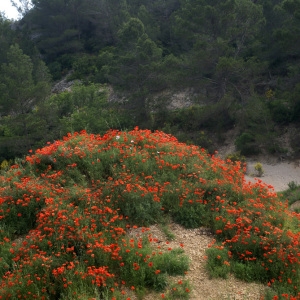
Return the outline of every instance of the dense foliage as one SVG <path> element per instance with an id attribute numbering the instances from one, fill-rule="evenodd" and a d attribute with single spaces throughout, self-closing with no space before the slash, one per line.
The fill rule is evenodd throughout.
<path id="1" fill-rule="evenodd" d="M 299 42 L 300 2 L 296 0 L 270 0 L 266 1 L 238 0 L 217 1 L 205 0 L 157 0 L 153 1 L 135 0 L 55 0 L 32 0 L 32 7 L 27 0 L 15 1 L 23 15 L 21 20 L 13 22 L 0 16 L 0 135 L 1 147 L 0 156 L 7 159 L 24 154 L 29 147 L 38 147 L 40 140 L 61 138 L 70 128 L 58 128 L 40 111 L 47 107 L 47 113 L 57 118 L 57 106 L 53 108 L 44 100 L 49 94 L 50 77 L 45 67 L 46 63 L 54 82 L 73 71 L 69 79 L 80 79 L 83 84 L 109 84 L 115 90 L 123 93 L 119 98 L 126 98 L 126 129 L 131 120 L 142 128 L 162 129 L 178 136 L 182 133 L 184 138 L 205 147 L 209 146 L 199 134 L 202 130 L 215 133 L 221 142 L 223 132 L 235 126 L 239 131 L 236 142 L 237 150 L 246 155 L 256 153 L 263 149 L 276 154 L 286 154 L 289 149 L 277 139 L 284 132 L 282 127 L 293 123 L 297 128 L 300 115 L 299 87 L 300 61 Z M 190 91 L 194 107 L 171 112 L 167 109 L 172 93 L 177 91 Z M 296 130 L 290 138 L 294 156 L 300 155 L 299 135 Z M 91 120 L 88 130 L 96 134 L 108 130 L 107 126 L 101 128 Z M 64 112 L 69 115 L 75 113 L 71 110 Z M 113 128 L 124 129 L 119 124 Z"/>
<path id="2" fill-rule="evenodd" d="M 71 134 L 32 153 L 1 175 L 0 198 L 0 299 L 106 299 L 128 299 L 129 289 L 141 296 L 150 288 L 161 292 L 166 299 L 187 299 L 190 285 L 183 279 L 172 289 L 166 275 L 183 275 L 188 269 L 188 261 L 179 245 L 177 249 L 162 251 L 160 245 L 147 231 L 147 226 L 172 220 L 188 228 L 210 226 L 217 240 L 208 251 L 207 267 L 212 277 L 226 277 L 229 272 L 244 280 L 261 282 L 270 286 L 265 299 L 296 299 L 300 294 L 299 241 L 299 215 L 291 213 L 269 186 L 259 181 L 254 184 L 245 182 L 240 163 L 225 162 L 214 156 L 208 155 L 204 149 L 179 143 L 175 137 L 159 131 L 141 130 L 137 128 L 129 132 L 109 131 L 102 136 L 88 134 L 84 132 Z M 142 235 L 128 235 L 134 228 L 141 228 Z"/>
<path id="3" fill-rule="evenodd" d="M 133 228 L 163 222 L 169 218 L 186 227 L 210 226 L 216 235 L 216 243 L 208 252 L 207 267 L 212 277 L 226 277 L 229 272 L 246 281 L 260 281 L 270 286 L 266 299 L 296 299 L 299 295 L 299 214 L 291 214 L 272 190 L 261 182 L 253 185 L 244 182 L 240 164 L 208 156 L 204 149 L 179 143 L 175 137 L 157 130 L 175 134 L 179 139 L 204 147 L 213 153 L 215 135 L 221 142 L 225 131 L 234 127 L 239 131 L 235 143 L 240 155 L 256 154 L 263 149 L 276 154 L 286 154 L 289 150 L 278 139 L 288 125 L 293 125 L 295 129 L 290 138 L 293 156 L 300 155 L 299 119 L 300 115 L 299 81 L 300 67 L 300 4 L 299 0 L 229 0 L 225 1 L 209 0 L 32 0 L 32 7 L 24 0 L 19 0 L 23 18 L 13 22 L 0 15 L 0 168 L 2 173 L 0 183 L 0 299 L 32 298 L 45 299 L 63 299 L 100 297 L 106 299 L 126 299 L 125 291 L 131 289 L 141 296 L 149 289 L 163 291 L 165 297 L 188 298 L 189 284 L 184 281 L 171 288 L 166 275 L 184 275 L 189 263 L 180 248 L 161 253 L 151 236 L 130 239 L 126 234 Z M 78 80 L 72 88 L 61 93 L 51 92 L 52 83 L 66 76 L 70 80 Z M 186 92 L 187 108 L 168 109 L 172 94 Z M 298 199 L 299 187 L 291 183 L 289 198 Z M 26 159 L 14 159 L 27 153 L 29 149 L 33 149 Z M 153 130 L 132 130 L 135 125 Z M 110 98 L 112 88 L 118 95 Z"/>

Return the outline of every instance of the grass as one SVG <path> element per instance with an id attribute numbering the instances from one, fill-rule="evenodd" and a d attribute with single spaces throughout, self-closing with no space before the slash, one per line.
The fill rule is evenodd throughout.
<path id="1" fill-rule="evenodd" d="M 160 228 L 162 232 L 163 232 L 166 237 L 168 241 L 176 239 L 175 238 L 175 236 L 166 224 L 160 224 Z"/>
<path id="2" fill-rule="evenodd" d="M 14 165 L 0 177 L 0 299 L 128 299 L 128 289 L 135 293 L 140 300 L 149 290 L 157 290 L 165 299 L 188 299 L 191 287 L 185 279 L 173 286 L 168 280 L 168 276 L 184 275 L 189 267 L 189 261 L 180 247 L 164 252 L 158 249 L 153 238 L 147 232 L 150 225 L 159 224 L 168 239 L 173 239 L 166 220 L 172 220 L 188 228 L 210 227 L 216 236 L 216 241 L 207 252 L 207 267 L 211 277 L 227 277 L 229 272 L 246 281 L 258 281 L 270 286 L 266 299 L 298 299 L 300 286 L 299 215 L 288 211 L 288 206 L 260 180 L 254 184 L 245 182 L 242 168 L 238 162 L 223 161 L 217 157 L 208 155 L 205 150 L 195 146 L 180 143 L 172 136 L 159 131 L 140 130 L 136 128 L 129 132 L 109 131 L 103 136 L 89 134 L 85 132 L 69 134 L 63 139 L 49 144 L 26 157 L 26 162 Z M 131 237 L 128 232 L 136 227 L 143 232 L 142 236 Z"/>
<path id="3" fill-rule="evenodd" d="M 282 192 L 281 194 L 281 198 L 284 199 L 288 199 L 289 206 L 296 202 L 300 200 L 300 185 L 293 181 L 292 181 L 288 183 L 288 189 Z"/>

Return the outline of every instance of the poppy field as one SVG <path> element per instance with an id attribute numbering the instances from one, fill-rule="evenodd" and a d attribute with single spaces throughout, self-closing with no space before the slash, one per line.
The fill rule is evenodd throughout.
<path id="1" fill-rule="evenodd" d="M 26 158 L 17 160 L 15 165 L 0 175 L 0 299 L 130 299 L 129 292 L 141 299 L 148 291 L 156 290 L 166 299 L 188 299 L 191 287 L 187 281 L 181 280 L 174 287 L 168 282 L 168 276 L 184 276 L 189 269 L 189 262 L 184 253 L 184 245 L 162 252 L 157 240 L 148 233 L 148 226 L 155 224 L 166 224 L 166 220 L 171 220 L 187 228 L 210 227 L 215 236 L 215 242 L 207 251 L 207 269 L 211 277 L 225 278 L 231 273 L 242 280 L 262 282 L 268 287 L 265 299 L 300 299 L 300 214 L 289 212 L 287 202 L 282 202 L 272 188 L 259 180 L 255 184 L 244 181 L 243 167 L 239 162 L 224 161 L 197 146 L 182 144 L 174 137 L 159 131 L 141 130 L 137 127 L 130 132 L 111 130 L 102 136 L 90 134 L 84 131 L 68 135 L 35 151 L 30 151 Z M 138 227 L 143 234 L 138 237 L 127 234 Z"/>

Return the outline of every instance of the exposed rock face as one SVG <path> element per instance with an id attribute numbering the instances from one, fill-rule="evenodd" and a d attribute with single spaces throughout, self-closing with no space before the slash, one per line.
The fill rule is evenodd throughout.
<path id="1" fill-rule="evenodd" d="M 198 100 L 204 98 L 200 94 L 196 92 L 192 89 L 186 89 L 179 91 L 165 90 L 161 92 L 152 95 L 146 100 L 146 104 L 152 111 L 156 111 L 158 109 L 163 106 L 169 110 L 173 110 L 178 109 L 187 108 L 195 104 L 205 105 L 205 101 L 200 101 L 200 104 Z M 108 101 L 112 102 L 116 102 L 126 104 L 130 98 L 130 94 L 124 92 L 122 93 L 114 91 L 112 86 L 107 85 L 106 87 L 108 91 Z"/>
<path id="2" fill-rule="evenodd" d="M 193 91 L 189 89 L 186 90 L 177 92 L 170 94 L 170 102 L 167 108 L 170 110 L 186 108 L 193 105 L 195 95 Z"/>
<path id="3" fill-rule="evenodd" d="M 70 92 L 71 91 L 71 87 L 76 83 L 77 83 L 81 82 L 78 80 L 68 81 L 68 76 L 69 78 L 70 72 L 68 75 L 64 77 L 61 81 L 57 82 L 53 87 L 51 91 L 53 93 L 58 94 L 62 92 L 66 91 Z"/>

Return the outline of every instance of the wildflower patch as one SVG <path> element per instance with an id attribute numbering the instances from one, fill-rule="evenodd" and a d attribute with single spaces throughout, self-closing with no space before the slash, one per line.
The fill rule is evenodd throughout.
<path id="1" fill-rule="evenodd" d="M 288 211 L 287 204 L 280 202 L 276 194 L 260 181 L 253 184 L 245 182 L 242 165 L 238 162 L 224 161 L 215 156 L 208 155 L 205 150 L 196 146 L 179 143 L 175 137 L 159 131 L 141 130 L 137 128 L 128 132 L 112 130 L 102 136 L 89 134 L 84 131 L 68 135 L 61 140 L 50 143 L 27 156 L 25 164 L 15 164 L 8 171 L 1 173 L 0 190 L 0 299 L 87 299 L 91 298 L 128 299 L 126 291 L 130 290 L 142 296 L 149 289 L 161 291 L 162 295 L 170 295 L 165 291 L 170 287 L 174 298 L 188 298 L 191 286 L 183 280 L 177 287 L 169 286 L 167 275 L 185 275 L 189 264 L 181 247 L 164 252 L 158 251 L 151 236 L 147 236 L 147 227 L 170 219 L 189 228 L 208 227 L 217 240 L 208 251 L 207 265 L 212 277 L 226 277 L 230 272 L 247 281 L 260 281 L 271 287 L 269 297 L 286 297 L 291 300 L 299 296 L 300 277 L 299 264 L 299 215 Z M 126 233 L 136 227 L 146 229 L 142 237 L 131 237 Z M 294 224 L 293 228 L 287 228 L 285 224 Z"/>

